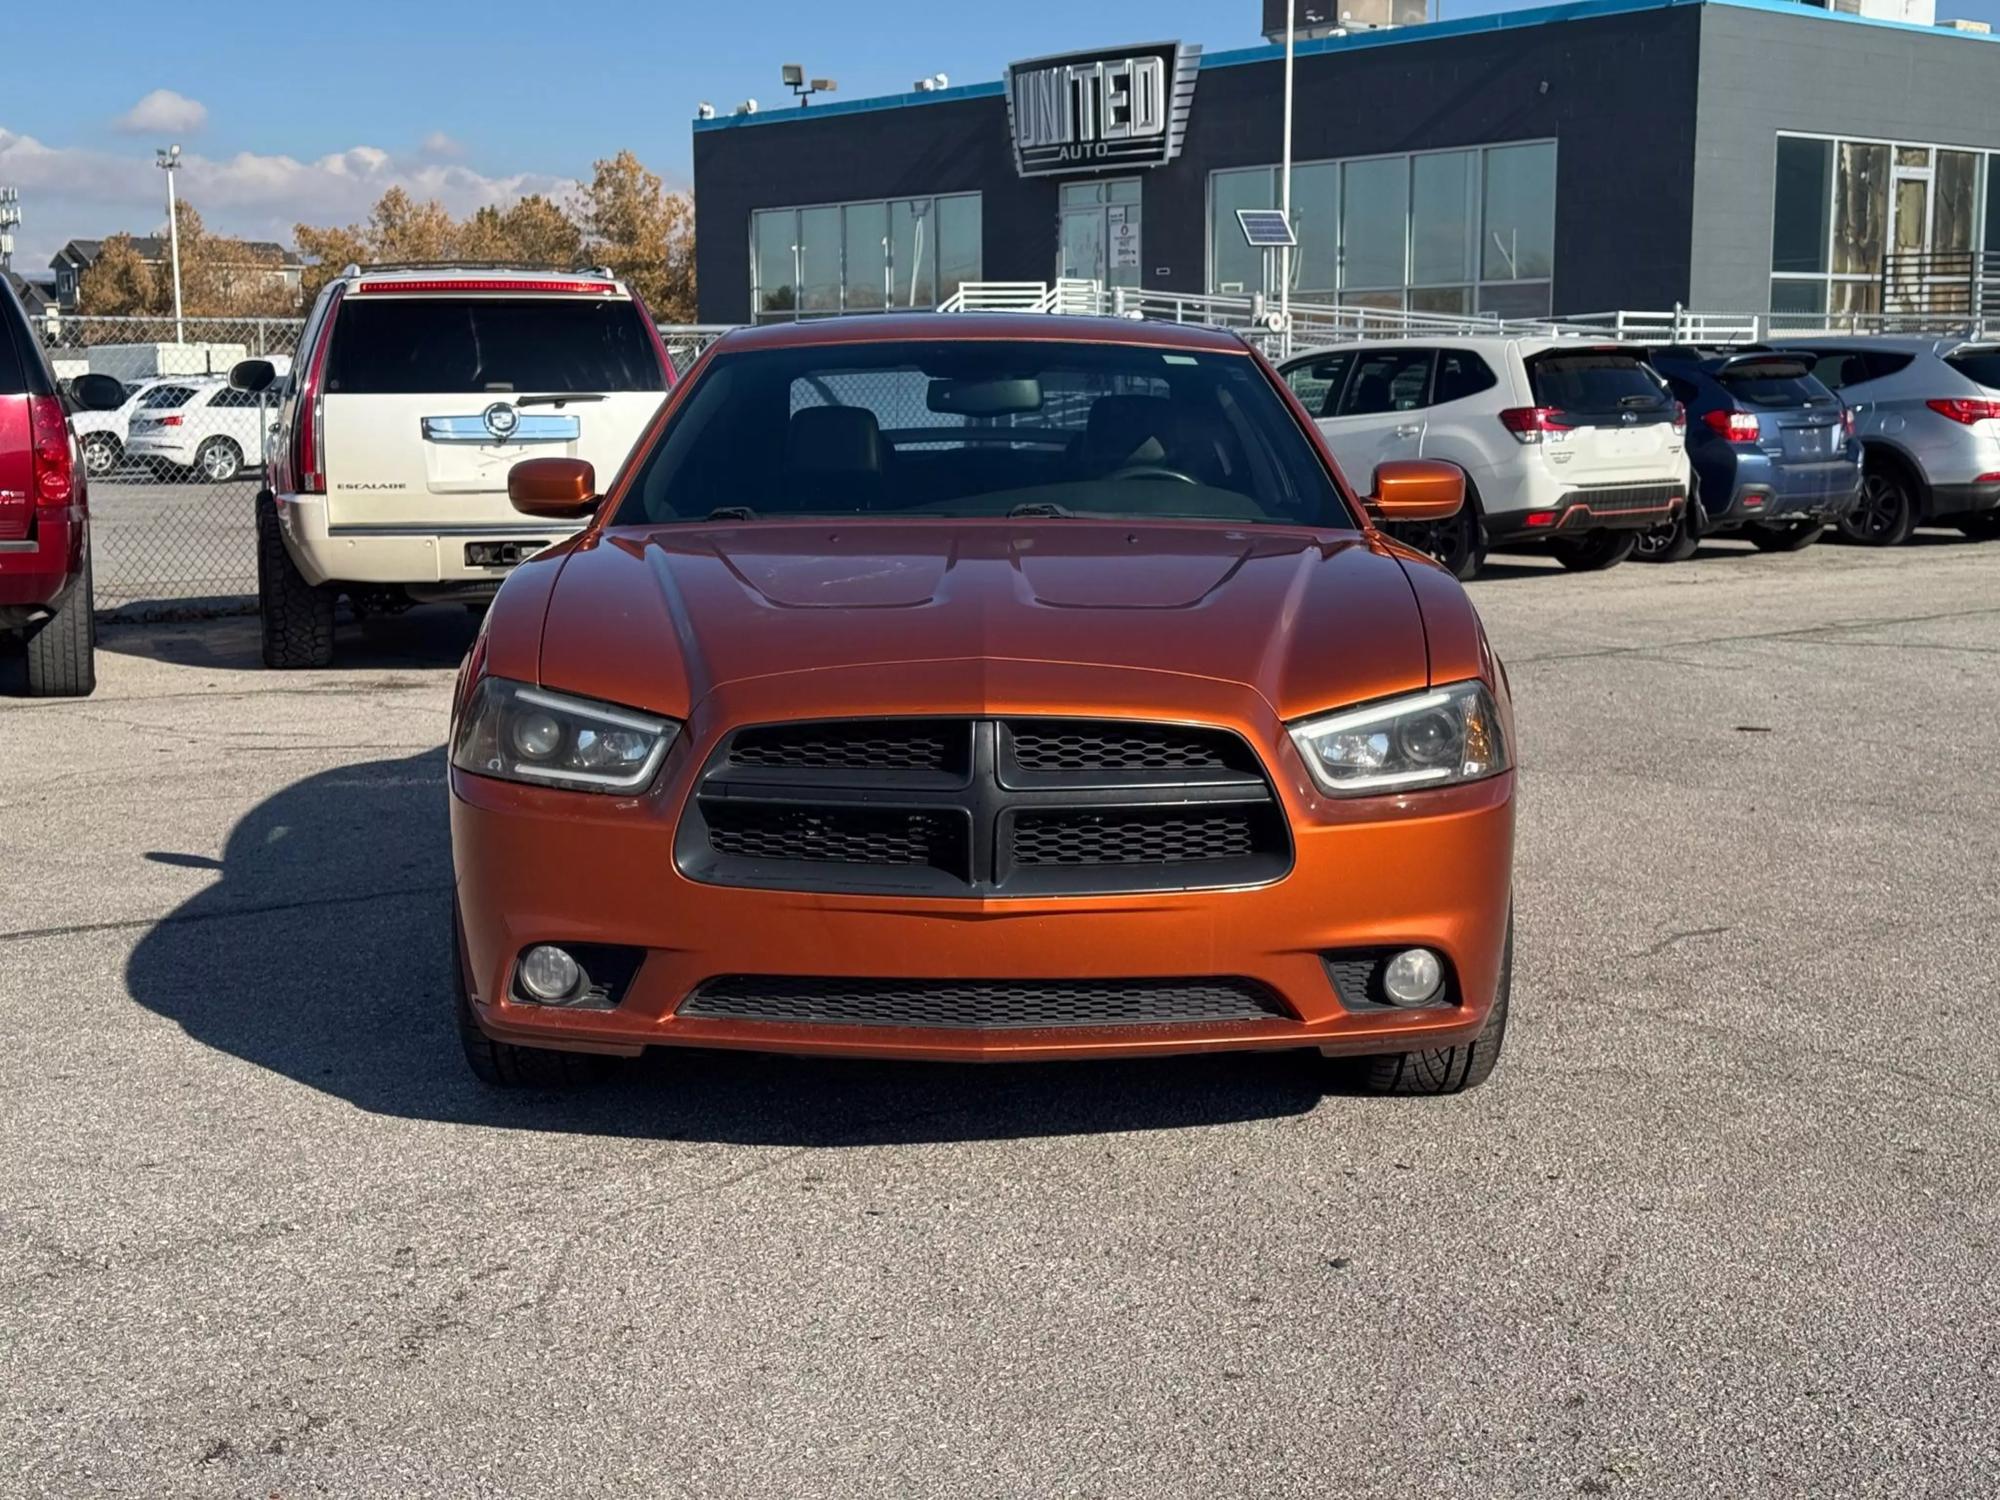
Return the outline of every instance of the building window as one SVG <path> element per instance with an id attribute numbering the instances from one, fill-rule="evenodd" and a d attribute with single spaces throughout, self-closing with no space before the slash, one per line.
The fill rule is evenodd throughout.
<path id="1" fill-rule="evenodd" d="M 1299 244 L 1293 255 L 1292 295 L 1295 299 L 1462 316 L 1481 310 L 1519 318 L 1548 317 L 1554 254 L 1555 142 L 1538 142 L 1300 164 L 1293 171 L 1292 216 Z M 1277 206 L 1278 169 L 1259 167 L 1216 172 L 1210 176 L 1210 292 L 1239 295 L 1267 289 L 1263 253 L 1245 245 L 1235 211 Z"/>
<path id="2" fill-rule="evenodd" d="M 967 194 L 753 211 L 751 224 L 752 308 L 757 321 L 911 308 L 928 309 L 982 274 L 982 195 Z"/>
<path id="3" fill-rule="evenodd" d="M 2000 216 L 1994 208 L 1994 157 L 1942 146 L 1785 135 L 1777 137 L 1773 208 L 1771 310 L 1799 314 L 1798 324 L 1892 311 L 1951 311 L 1966 300 L 1971 270 L 1968 252 L 2000 250 Z"/>

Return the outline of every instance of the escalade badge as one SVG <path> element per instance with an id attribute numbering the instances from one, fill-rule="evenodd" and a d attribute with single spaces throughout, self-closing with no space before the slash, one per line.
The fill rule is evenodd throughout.
<path id="1" fill-rule="evenodd" d="M 505 402 L 497 402 L 488 406 L 482 414 L 485 427 L 498 441 L 505 442 L 515 431 L 519 422 L 519 416 L 515 408 Z"/>

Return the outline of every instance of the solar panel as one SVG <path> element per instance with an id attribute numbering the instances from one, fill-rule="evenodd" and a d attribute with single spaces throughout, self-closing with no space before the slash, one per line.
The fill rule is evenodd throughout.
<path id="1" fill-rule="evenodd" d="M 1298 242 L 1285 212 L 1275 209 L 1237 209 L 1236 215 L 1247 242 L 1252 248 L 1295 247 Z"/>

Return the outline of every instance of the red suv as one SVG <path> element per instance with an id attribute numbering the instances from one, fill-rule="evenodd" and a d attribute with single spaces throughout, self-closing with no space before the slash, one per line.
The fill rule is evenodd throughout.
<path id="1" fill-rule="evenodd" d="M 11 286 L 0 278 L 0 642 L 25 640 L 27 689 L 32 696 L 86 696 L 94 689 L 94 634 L 85 477 L 56 380 Z M 123 389 L 107 375 L 84 375 L 74 384 L 77 403 L 93 409 L 113 409 Z"/>

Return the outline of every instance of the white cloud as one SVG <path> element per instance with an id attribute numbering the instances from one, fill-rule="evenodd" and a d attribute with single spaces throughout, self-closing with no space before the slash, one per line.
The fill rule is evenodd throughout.
<path id="1" fill-rule="evenodd" d="M 199 131 L 206 124 L 207 112 L 205 106 L 172 90 L 163 88 L 154 90 L 143 97 L 128 111 L 114 122 L 114 128 L 126 134 L 189 133 Z"/>
<path id="2" fill-rule="evenodd" d="M 425 136 L 420 144 L 419 150 L 423 155 L 436 158 L 458 158 L 464 156 L 464 148 L 462 144 L 444 131 L 434 130 Z"/>
<path id="3" fill-rule="evenodd" d="M 395 154 L 374 146 L 359 145 L 309 161 L 245 151 L 223 159 L 184 154 L 176 190 L 199 209 L 207 226 L 220 232 L 290 244 L 295 223 L 342 224 L 363 220 L 376 200 L 392 186 L 400 186 L 419 200 L 435 198 L 460 217 L 485 204 L 503 205 L 532 192 L 563 198 L 576 185 L 572 179 L 546 174 L 484 175 L 463 164 Z M 164 185 L 149 156 L 126 156 L 83 148 L 57 148 L 0 126 L 0 180 L 21 189 L 23 216 L 16 266 L 40 268 L 69 237 L 100 238 L 122 230 L 138 234 L 158 232 L 165 222 Z"/>

